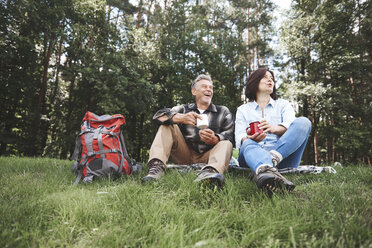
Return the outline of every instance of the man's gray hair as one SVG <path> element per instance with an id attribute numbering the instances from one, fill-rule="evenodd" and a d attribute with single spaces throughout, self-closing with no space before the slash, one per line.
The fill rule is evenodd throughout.
<path id="1" fill-rule="evenodd" d="M 202 74 L 198 75 L 196 79 L 192 82 L 191 88 L 195 88 L 195 87 L 197 83 L 198 82 L 202 80 L 206 80 L 210 82 L 213 86 L 213 82 L 210 76 L 205 74 Z"/>

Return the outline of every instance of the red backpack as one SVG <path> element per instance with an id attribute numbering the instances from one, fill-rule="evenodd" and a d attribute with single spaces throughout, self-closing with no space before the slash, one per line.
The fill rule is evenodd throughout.
<path id="1" fill-rule="evenodd" d="M 81 127 L 81 131 L 76 140 L 75 149 L 73 155 L 71 156 L 71 160 L 76 160 L 71 169 L 78 174 L 74 184 L 77 185 L 81 179 L 86 183 L 91 183 L 95 177 L 104 177 L 110 175 L 121 176 L 122 174 L 126 174 L 130 175 L 132 172 L 132 163 L 128 156 L 122 133 L 120 129 L 121 125 L 125 124 L 125 119 L 121 114 L 111 115 L 106 115 L 98 116 L 90 112 L 86 112 Z"/>

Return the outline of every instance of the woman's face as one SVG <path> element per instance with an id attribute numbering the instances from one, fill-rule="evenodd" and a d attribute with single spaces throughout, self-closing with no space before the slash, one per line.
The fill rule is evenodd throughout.
<path id="1" fill-rule="evenodd" d="M 275 83 L 274 83 L 272 74 L 268 71 L 264 74 L 266 75 L 260 80 L 258 87 L 258 92 L 261 93 L 265 93 L 269 95 L 273 93 L 273 90 L 275 86 Z"/>

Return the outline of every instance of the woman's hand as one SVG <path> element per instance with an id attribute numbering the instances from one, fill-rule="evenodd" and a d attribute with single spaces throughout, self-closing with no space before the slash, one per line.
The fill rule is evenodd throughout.
<path id="1" fill-rule="evenodd" d="M 270 123 L 263 119 L 264 120 L 261 120 L 259 125 L 258 126 L 259 128 L 263 130 L 264 133 L 272 133 L 277 135 L 281 135 L 285 133 L 286 129 L 285 127 L 280 125 L 272 126 L 271 127 Z"/>
<path id="2" fill-rule="evenodd" d="M 260 121 L 260 125 L 259 123 L 258 126 L 261 130 L 263 130 L 264 133 L 271 133 L 273 129 L 273 127 L 271 126 L 269 122 L 268 122 L 264 119 Z"/>
<path id="3" fill-rule="evenodd" d="M 266 138 L 266 133 L 261 133 L 261 134 L 257 132 L 255 134 L 251 135 L 250 136 L 251 132 L 250 128 L 248 128 L 247 135 L 247 136 L 242 138 L 241 143 L 242 143 L 247 139 L 251 139 L 257 142 L 257 143 L 262 141 L 262 140 Z"/>

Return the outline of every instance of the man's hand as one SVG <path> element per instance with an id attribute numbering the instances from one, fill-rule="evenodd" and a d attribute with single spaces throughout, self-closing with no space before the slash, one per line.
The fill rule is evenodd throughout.
<path id="1" fill-rule="evenodd" d="M 219 138 L 215 135 L 214 131 L 210 129 L 203 129 L 199 131 L 199 135 L 202 141 L 209 145 L 214 145 L 218 143 L 219 142 Z"/>
<path id="2" fill-rule="evenodd" d="M 175 124 L 182 123 L 188 125 L 193 125 L 195 126 L 197 122 L 197 118 L 202 119 L 200 115 L 194 112 L 189 112 L 185 114 L 181 114 L 179 113 L 175 114 L 172 118 L 173 123 L 177 123 Z"/>

